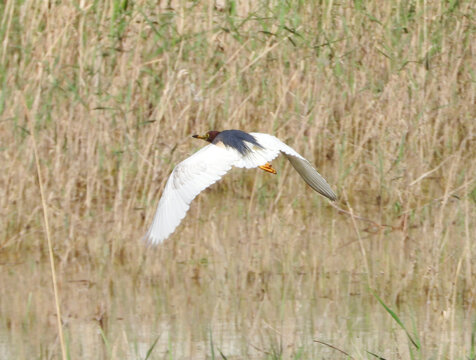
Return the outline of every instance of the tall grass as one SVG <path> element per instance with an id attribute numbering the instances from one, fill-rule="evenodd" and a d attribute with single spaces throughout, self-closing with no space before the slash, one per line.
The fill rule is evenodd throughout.
<path id="1" fill-rule="evenodd" d="M 475 241 L 476 211 L 475 7 L 471 1 L 304 2 L 258 1 L 174 1 L 44 2 L 8 0 L 0 4 L 0 311 L 0 349 L 15 358 L 59 357 L 55 312 L 47 265 L 48 249 L 43 230 L 41 201 L 24 99 L 34 122 L 58 276 L 63 321 L 70 358 L 88 358 L 88 351 L 111 358 L 161 356 L 166 352 L 171 358 L 213 356 L 307 358 L 336 354 L 312 340 L 329 343 L 359 359 L 369 351 L 387 358 L 410 358 L 405 337 L 367 290 L 368 285 L 408 324 L 412 318 L 421 344 L 420 357 L 458 359 L 471 357 L 476 289 Z M 232 128 L 273 133 L 314 163 L 339 194 L 338 210 L 309 190 L 285 160 L 276 160 L 277 177 L 258 171 L 234 171 L 195 200 L 188 215 L 172 237 L 158 248 L 148 248 L 140 241 L 151 220 L 166 179 L 175 165 L 203 145 L 189 136 L 207 130 Z"/>

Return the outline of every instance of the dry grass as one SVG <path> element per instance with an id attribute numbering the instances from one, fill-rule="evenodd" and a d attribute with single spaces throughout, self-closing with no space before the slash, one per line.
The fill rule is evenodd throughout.
<path id="1" fill-rule="evenodd" d="M 6 1 L 0 4 L 0 162 L 0 353 L 2 358 L 60 358 L 60 351 L 30 126 L 36 131 L 55 255 L 66 343 L 70 358 L 143 358 L 158 337 L 150 358 L 220 358 L 220 350 L 226 358 L 343 358 L 343 354 L 312 340 L 328 342 L 356 358 L 368 358 L 367 350 L 386 358 L 474 359 L 476 288 L 476 173 L 475 8 L 472 1 L 302 2 L 175 2 L 159 5 L 151 1 L 65 2 Z M 338 207 L 373 221 L 369 222 L 342 213 L 311 191 L 283 159 L 275 161 L 276 178 L 262 171 L 234 171 L 195 200 L 188 215 L 175 234 L 160 247 L 149 249 L 140 241 L 154 213 L 160 193 L 173 166 L 204 144 L 190 138 L 192 133 L 230 128 L 273 133 L 311 160 L 339 193 Z M 373 288 L 421 341 L 417 350 L 368 289 Z M 23 100 L 27 103 L 33 124 L 29 124 Z"/>

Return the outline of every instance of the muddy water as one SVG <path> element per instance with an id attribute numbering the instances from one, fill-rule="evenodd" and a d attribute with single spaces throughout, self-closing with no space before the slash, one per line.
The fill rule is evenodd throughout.
<path id="1" fill-rule="evenodd" d="M 357 358 L 366 357 L 366 350 L 387 358 L 411 358 L 410 351 L 434 358 L 461 358 L 470 354 L 470 341 L 474 319 L 474 306 L 462 305 L 455 308 L 444 308 L 444 300 L 422 303 L 420 298 L 408 299 L 396 310 L 414 338 L 422 344 L 419 351 L 411 344 L 406 334 L 367 290 L 365 285 L 357 285 L 352 292 L 345 284 L 350 274 L 328 274 L 327 284 L 340 283 L 332 292 L 326 293 L 304 277 L 299 284 L 290 284 L 281 276 L 275 276 L 263 293 L 258 293 L 256 287 L 250 286 L 249 292 L 237 292 L 208 283 L 182 284 L 170 285 L 143 281 L 120 269 L 110 267 L 100 274 L 79 271 L 60 274 L 60 286 L 66 346 L 72 359 L 144 359 L 151 348 L 151 359 L 202 359 L 215 357 L 261 359 L 280 356 L 284 358 L 346 358 L 337 348 Z M 2 283 L 0 341 L 0 359 L 60 358 L 60 348 L 57 335 L 56 320 L 47 264 L 25 263 L 21 265 L 2 265 Z M 364 275 L 360 273 L 359 280 L 365 283 Z"/>

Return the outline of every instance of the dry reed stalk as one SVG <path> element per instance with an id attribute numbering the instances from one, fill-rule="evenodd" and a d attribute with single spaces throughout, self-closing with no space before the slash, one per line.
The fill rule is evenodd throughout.
<path id="1" fill-rule="evenodd" d="M 53 287 L 54 299 L 56 311 L 57 325 L 58 334 L 60 342 L 62 356 L 63 360 L 67 360 L 67 355 L 64 338 L 61 311 L 57 281 L 53 249 L 48 218 L 48 209 L 45 201 L 44 188 L 40 163 L 35 135 L 35 131 L 31 115 L 27 105 L 22 97 L 26 118 L 30 128 L 30 132 L 32 140 L 32 145 L 34 153 L 35 162 L 38 182 L 42 207 L 45 232 L 48 248 L 49 259 L 51 274 L 51 279 Z M 36 100 L 35 102 L 36 106 L 38 103 Z M 38 95 L 41 93 L 38 90 Z M 40 98 L 37 95 L 37 100 Z"/>

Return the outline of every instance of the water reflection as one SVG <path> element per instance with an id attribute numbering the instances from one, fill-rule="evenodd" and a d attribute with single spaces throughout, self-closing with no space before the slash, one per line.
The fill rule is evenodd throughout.
<path id="1" fill-rule="evenodd" d="M 236 282 L 233 288 L 220 288 L 216 282 L 194 283 L 138 280 L 137 276 L 126 271 L 111 267 L 110 273 L 62 273 L 61 288 L 64 329 L 69 355 L 75 359 L 144 359 L 153 346 L 150 358 L 182 359 L 220 357 L 220 352 L 228 359 L 263 359 L 271 356 L 313 358 L 338 358 L 342 355 L 332 348 L 313 341 L 317 339 L 352 354 L 364 354 L 369 351 L 391 358 L 409 358 L 409 342 L 405 333 L 366 289 L 363 281 L 354 281 L 357 275 L 343 272 L 326 274 L 322 287 L 310 275 L 295 276 L 292 283 L 280 273 L 266 275 L 267 284 L 245 280 L 241 288 Z M 58 358 L 60 350 L 57 334 L 55 314 L 47 274 L 47 266 L 18 268 L 4 277 L 9 289 L 8 295 L 4 287 L 2 301 L 0 331 L 0 359 L 29 359 L 33 353 L 36 358 Z M 415 325 L 425 355 L 438 358 L 439 354 L 469 355 L 473 308 L 469 306 L 459 306 L 453 317 L 452 310 L 444 308 L 446 302 L 421 303 L 417 297 L 398 309 L 399 315 L 410 330 Z M 21 283 L 16 280 L 20 274 L 29 274 Z"/>

